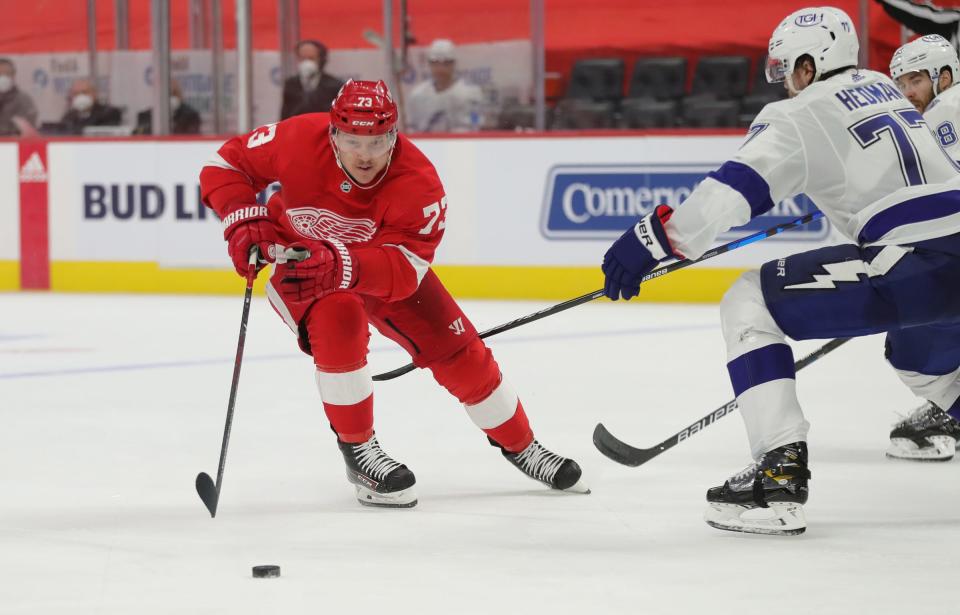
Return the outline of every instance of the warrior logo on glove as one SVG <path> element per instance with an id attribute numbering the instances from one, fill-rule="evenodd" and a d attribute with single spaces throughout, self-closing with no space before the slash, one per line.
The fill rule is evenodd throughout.
<path id="1" fill-rule="evenodd" d="M 349 290 L 355 286 L 357 279 L 353 256 L 348 248 L 342 242 L 335 240 L 312 242 L 308 245 L 298 244 L 291 246 L 288 250 L 309 252 L 310 256 L 302 261 L 292 260 L 278 266 L 271 281 L 285 301 L 303 304 L 308 304 L 337 290 Z"/>

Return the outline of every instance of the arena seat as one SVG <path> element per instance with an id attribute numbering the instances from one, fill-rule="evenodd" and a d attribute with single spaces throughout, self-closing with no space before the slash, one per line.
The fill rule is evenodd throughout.
<path id="1" fill-rule="evenodd" d="M 612 128 L 616 127 L 616 110 L 613 102 L 605 101 L 597 101 L 574 99 L 566 99 L 557 104 L 554 127 L 558 129 L 591 129 Z"/>
<path id="2" fill-rule="evenodd" d="M 746 94 L 748 89 L 750 64 L 748 58 L 743 56 L 707 56 L 700 59 L 696 66 L 691 94 L 695 96 L 707 96 L 722 100 L 727 100 L 741 98 Z"/>
<path id="3" fill-rule="evenodd" d="M 653 128 L 664 128 L 673 127 L 676 123 L 678 103 L 672 100 L 657 100 L 650 98 L 628 98 L 622 102 L 620 126 L 624 128 L 636 129 Z"/>
<path id="4" fill-rule="evenodd" d="M 676 100 L 683 96 L 685 92 L 687 64 L 685 58 L 679 57 L 653 57 L 638 59 L 634 65 L 628 90 L 628 98 L 650 98 L 658 100 Z"/>
<path id="5" fill-rule="evenodd" d="M 743 98 L 740 111 L 739 124 L 748 127 L 755 117 L 766 104 L 785 98 L 787 94 L 782 83 L 771 84 L 767 82 L 765 74 L 766 55 L 759 60 L 751 92 Z"/>
<path id="6" fill-rule="evenodd" d="M 719 100 L 712 97 L 701 97 L 685 98 L 682 103 L 683 113 L 683 125 L 688 127 L 701 128 L 734 127 L 738 125 L 739 101 L 731 100 Z"/>
<path id="7" fill-rule="evenodd" d="M 534 105 L 530 104 L 524 104 L 517 102 L 511 102 L 505 104 L 498 114 L 497 123 L 497 129 L 504 130 L 522 130 L 526 129 L 531 130 L 535 129 L 536 121 L 536 109 Z M 550 126 L 553 120 L 553 109 L 547 106 L 545 122 L 546 126 Z"/>
<path id="8" fill-rule="evenodd" d="M 618 104 L 623 95 L 624 67 L 624 60 L 620 58 L 603 58 L 599 59 L 585 59 L 577 61 L 573 67 L 565 99 L 571 99 L 588 100 Z"/>

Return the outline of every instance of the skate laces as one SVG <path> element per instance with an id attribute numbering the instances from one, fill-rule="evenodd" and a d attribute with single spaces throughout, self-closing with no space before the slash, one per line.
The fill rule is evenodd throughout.
<path id="1" fill-rule="evenodd" d="M 754 462 L 736 474 L 735 474 L 728 479 L 730 483 L 738 482 L 747 477 L 755 477 L 760 466 L 760 462 Z"/>
<path id="2" fill-rule="evenodd" d="M 945 412 L 935 404 L 928 401 L 914 410 L 906 417 L 901 416 L 901 421 L 895 424 L 895 427 L 904 427 L 908 426 L 917 429 L 921 429 L 931 426 L 939 425 L 948 426 L 955 422 L 951 416 Z"/>
<path id="3" fill-rule="evenodd" d="M 527 448 L 517 455 L 516 461 L 521 468 L 529 475 L 541 480 L 551 483 L 555 475 L 566 459 L 544 448 L 535 440 Z"/>
<path id="4" fill-rule="evenodd" d="M 382 480 L 391 472 L 402 465 L 388 456 L 382 449 L 375 435 L 374 436 L 366 442 L 358 445 L 354 445 L 354 453 L 358 463 L 365 473 L 378 480 Z"/>
<path id="5" fill-rule="evenodd" d="M 801 476 L 807 474 L 799 451 L 791 447 L 784 450 L 785 446 L 766 453 L 759 459 L 728 479 L 730 483 L 738 483 L 748 478 L 757 478 L 758 474 L 770 478 L 788 474 L 795 474 Z M 788 451 L 795 453 L 796 458 L 792 458 Z M 770 458 L 775 452 L 776 458 Z"/>

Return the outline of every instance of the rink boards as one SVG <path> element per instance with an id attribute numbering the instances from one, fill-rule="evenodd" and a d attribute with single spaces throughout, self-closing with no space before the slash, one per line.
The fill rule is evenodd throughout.
<path id="1" fill-rule="evenodd" d="M 561 299 L 593 291 L 603 285 L 598 266 L 607 247 L 633 221 L 661 202 L 677 206 L 707 173 L 735 153 L 743 134 L 731 130 L 724 134 L 685 134 L 615 133 L 586 136 L 552 135 L 416 138 L 415 142 L 435 164 L 448 193 L 446 233 L 434 266 L 455 295 L 463 297 Z M 199 201 L 198 172 L 219 145 L 220 140 L 72 140 L 0 143 L 0 186 L 7 197 L 0 205 L 0 289 L 48 289 L 66 291 L 206 293 L 236 293 L 237 280 L 228 263 L 218 221 Z M 818 247 L 836 241 L 825 221 L 719 257 L 712 262 L 666 276 L 650 284 L 642 296 L 655 301 L 717 301 L 739 272 L 785 254 Z M 741 231 L 722 236 L 721 242 L 804 215 L 814 205 L 803 197 L 785 201 Z"/>

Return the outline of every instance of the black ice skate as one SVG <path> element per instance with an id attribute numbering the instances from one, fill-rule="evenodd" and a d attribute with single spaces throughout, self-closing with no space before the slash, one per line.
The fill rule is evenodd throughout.
<path id="1" fill-rule="evenodd" d="M 487 439 L 494 446 L 501 449 L 503 456 L 526 475 L 554 489 L 571 492 L 589 494 L 590 490 L 581 480 L 581 469 L 575 461 L 558 455 L 544 448 L 537 440 L 533 440 L 524 450 L 518 453 L 512 453 L 503 448 L 491 438 Z"/>
<path id="2" fill-rule="evenodd" d="M 811 476 L 807 466 L 807 448 L 805 442 L 795 442 L 772 450 L 764 454 L 761 459 L 726 481 L 723 486 L 710 488 L 707 493 L 708 508 L 704 518 L 710 526 L 720 529 L 761 534 L 794 535 L 804 533 L 806 524 L 802 506 L 808 498 L 808 480 Z"/>
<path id="3" fill-rule="evenodd" d="M 915 410 L 902 421 L 895 425 L 890 434 L 890 445 L 886 453 L 887 457 L 920 461 L 948 461 L 955 456 L 957 438 L 960 439 L 960 424 L 948 414 L 930 401 Z"/>
<path id="4" fill-rule="evenodd" d="M 417 505 L 417 498 L 413 488 L 416 482 L 414 474 L 404 465 L 389 457 L 382 449 L 375 435 L 365 442 L 358 444 L 346 443 L 338 440 L 338 445 L 343 455 L 346 465 L 346 472 L 348 480 L 355 485 L 357 499 L 362 505 L 398 508 L 408 508 Z"/>

